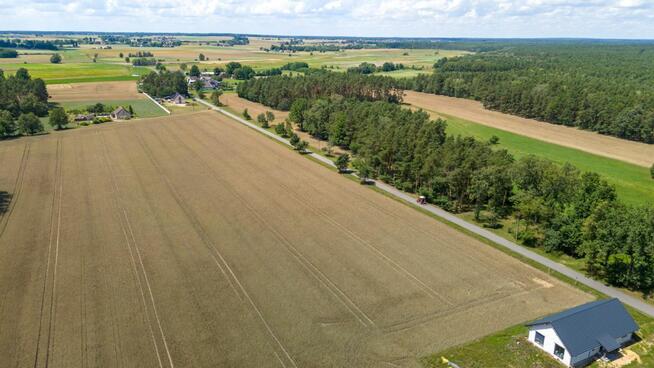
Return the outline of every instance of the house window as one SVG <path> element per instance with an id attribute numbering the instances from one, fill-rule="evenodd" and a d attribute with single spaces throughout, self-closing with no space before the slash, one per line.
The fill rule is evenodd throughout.
<path id="1" fill-rule="evenodd" d="M 544 344 L 545 336 L 538 332 L 535 332 L 535 341 L 538 345 L 543 346 Z"/>
<path id="2" fill-rule="evenodd" d="M 563 360 L 564 359 L 565 349 L 557 344 L 555 344 L 554 353 L 554 355 Z"/>

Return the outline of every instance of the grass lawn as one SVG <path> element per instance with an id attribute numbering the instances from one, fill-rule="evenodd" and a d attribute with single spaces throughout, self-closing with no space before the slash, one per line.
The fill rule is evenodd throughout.
<path id="1" fill-rule="evenodd" d="M 563 366 L 526 340 L 528 329 L 522 325 L 517 325 L 492 335 L 487 336 L 469 343 L 448 349 L 422 358 L 421 361 L 425 367 L 447 367 L 441 360 L 442 356 L 464 368 L 518 368 L 527 367 L 550 368 L 558 368 Z M 639 366 L 648 367 L 654 366 L 654 356 L 651 352 L 651 346 L 654 339 L 654 320 L 629 308 L 627 308 L 640 327 L 639 335 L 643 340 L 627 348 L 640 356 L 642 364 L 635 362 L 626 367 L 633 367 Z M 599 367 L 600 363 L 596 362 L 590 367 Z"/>
<path id="2" fill-rule="evenodd" d="M 143 118 L 163 116 L 168 114 L 155 104 L 150 99 L 136 99 L 132 100 L 111 100 L 101 101 L 93 100 L 85 101 L 63 102 L 58 104 L 67 110 L 76 109 L 82 109 L 88 106 L 99 102 L 111 106 L 122 106 L 126 107 L 131 104 L 137 118 Z"/>
<path id="3" fill-rule="evenodd" d="M 455 135 L 464 135 L 473 136 L 483 140 L 487 140 L 494 135 L 500 138 L 497 148 L 504 148 L 519 158 L 531 154 L 548 158 L 560 164 L 567 162 L 576 166 L 581 170 L 595 172 L 599 174 L 616 187 L 619 196 L 625 203 L 634 204 L 654 204 L 654 180 L 651 179 L 649 169 L 620 161 L 565 147 L 478 124 L 470 121 L 451 116 L 440 114 L 447 118 L 447 133 Z"/>

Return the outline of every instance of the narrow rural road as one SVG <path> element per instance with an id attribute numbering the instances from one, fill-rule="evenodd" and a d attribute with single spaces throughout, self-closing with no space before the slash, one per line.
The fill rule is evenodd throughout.
<path id="1" fill-rule="evenodd" d="M 624 303 L 654 318 L 654 306 L 627 294 L 619 290 L 592 279 L 568 267 L 540 255 L 522 246 L 501 237 L 483 228 L 462 219 L 436 206 L 428 204 L 420 206 L 433 214 L 512 251 L 566 276 L 582 284 L 592 288 L 610 297 L 618 298 Z M 234 114 L 202 100 L 195 100 L 245 125 L 291 147 L 291 145 L 287 140 L 272 133 Z M 375 181 L 375 185 L 380 189 L 402 200 L 412 204 L 416 203 L 415 198 L 408 194 L 380 181 Z M 335 166 L 331 160 L 323 156 L 313 153 L 309 153 L 310 156 L 331 166 Z"/>

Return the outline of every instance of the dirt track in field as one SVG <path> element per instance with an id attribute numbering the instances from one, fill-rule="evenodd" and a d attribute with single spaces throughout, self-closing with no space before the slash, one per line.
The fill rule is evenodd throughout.
<path id="1" fill-rule="evenodd" d="M 0 190 L 6 189 L 13 197 L 0 221 L 0 358 L 9 367 L 351 367 L 418 366 L 417 357 L 589 300 L 590 296 L 405 206 L 342 177 L 213 111 L 84 129 L 0 143 Z"/>
<path id="2" fill-rule="evenodd" d="M 111 100 L 145 99 L 146 97 L 137 91 L 137 87 L 135 81 L 119 81 L 115 82 L 79 83 L 50 85 L 46 87 L 53 101 L 60 102 L 87 101 L 91 99 L 100 101 Z"/>
<path id="3" fill-rule="evenodd" d="M 458 117 L 495 128 L 556 144 L 577 149 L 598 155 L 611 158 L 646 167 L 650 167 L 654 161 L 654 145 L 625 140 L 588 131 L 534 120 L 485 109 L 480 102 L 471 100 L 410 91 L 405 92 L 404 102 L 423 109 Z"/>

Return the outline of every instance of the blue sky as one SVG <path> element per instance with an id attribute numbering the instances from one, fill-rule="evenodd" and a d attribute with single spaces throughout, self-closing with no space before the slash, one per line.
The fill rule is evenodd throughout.
<path id="1" fill-rule="evenodd" d="M 198 0 L 84 0 L 70 1 L 48 0 L 0 0 L 0 30 L 144 31 L 153 32 L 211 32 L 318 35 L 449 37 L 577 37 L 600 38 L 654 38 L 654 0 L 412 0 Z"/>

